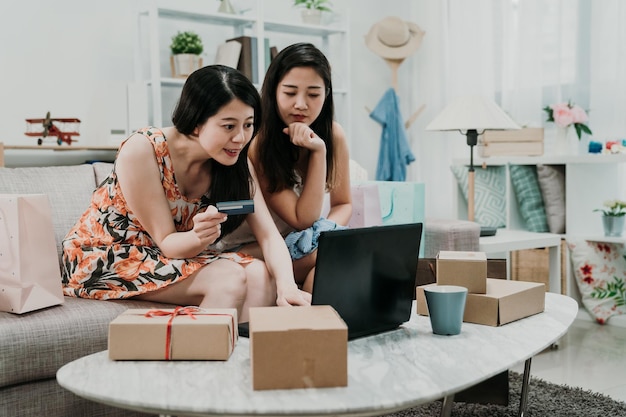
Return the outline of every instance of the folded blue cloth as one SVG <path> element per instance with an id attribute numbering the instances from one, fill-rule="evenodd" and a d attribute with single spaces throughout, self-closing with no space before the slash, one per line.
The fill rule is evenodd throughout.
<path id="1" fill-rule="evenodd" d="M 346 229 L 346 227 L 339 225 L 332 221 L 322 217 L 318 220 L 310 227 L 301 231 L 290 232 L 285 239 L 285 241 L 291 256 L 294 260 L 302 258 L 317 249 L 320 233 L 324 231 Z"/>

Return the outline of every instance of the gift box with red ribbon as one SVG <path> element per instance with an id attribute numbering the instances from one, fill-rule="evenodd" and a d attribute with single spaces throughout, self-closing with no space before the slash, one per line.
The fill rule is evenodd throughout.
<path id="1" fill-rule="evenodd" d="M 224 308 L 220 309 L 204 309 L 196 307 L 177 307 L 173 309 L 131 309 L 127 310 L 114 319 L 109 326 L 108 346 L 109 358 L 113 360 L 228 360 L 238 340 L 237 325 L 237 310 Z"/>

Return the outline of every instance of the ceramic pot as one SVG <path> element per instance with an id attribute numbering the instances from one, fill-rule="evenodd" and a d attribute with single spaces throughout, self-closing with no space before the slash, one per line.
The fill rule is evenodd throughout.
<path id="1" fill-rule="evenodd" d="M 610 237 L 621 237 L 624 227 L 626 216 L 608 216 L 604 215 L 602 218 L 605 236 Z"/>
<path id="2" fill-rule="evenodd" d="M 556 126 L 555 141 L 555 154 L 560 155 L 572 155 L 578 154 L 579 141 L 574 128 L 571 126 L 566 127 L 562 127 Z"/>
<path id="3" fill-rule="evenodd" d="M 201 68 L 203 63 L 202 59 L 199 55 L 191 54 L 178 54 L 170 57 L 172 76 L 175 78 L 185 78 L 197 69 Z"/>
<path id="4" fill-rule="evenodd" d="M 301 13 L 303 23 L 308 24 L 316 25 L 320 25 L 321 23 L 321 12 L 320 10 L 310 9 L 303 9 Z"/>

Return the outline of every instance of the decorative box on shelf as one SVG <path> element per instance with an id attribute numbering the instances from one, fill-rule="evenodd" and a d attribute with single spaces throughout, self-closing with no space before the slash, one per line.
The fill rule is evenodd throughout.
<path id="1" fill-rule="evenodd" d="M 544 154 L 544 128 L 523 128 L 518 130 L 486 130 L 479 138 L 478 149 L 480 157 L 498 156 L 502 155 L 515 156 L 539 156 Z"/>

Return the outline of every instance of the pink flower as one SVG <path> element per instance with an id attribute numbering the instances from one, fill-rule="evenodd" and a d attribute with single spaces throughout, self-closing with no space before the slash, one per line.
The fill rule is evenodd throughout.
<path id="1" fill-rule="evenodd" d="M 580 106 L 576 105 L 574 105 L 574 106 L 571 110 L 571 114 L 573 118 L 573 122 L 576 123 L 583 123 L 588 121 L 588 117 L 586 113 Z"/>
<path id="2" fill-rule="evenodd" d="M 560 103 L 552 106 L 553 114 L 554 121 L 556 125 L 562 127 L 566 127 L 573 123 L 574 119 L 572 111 L 567 103 Z"/>

